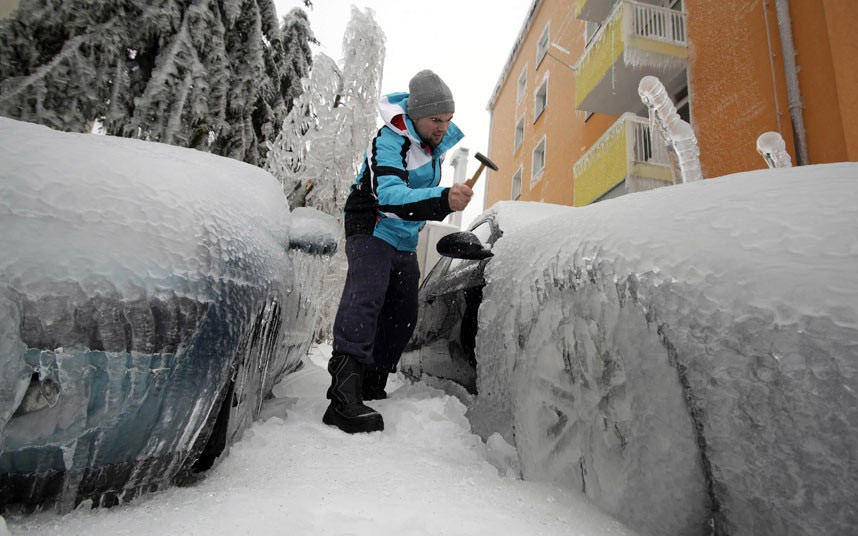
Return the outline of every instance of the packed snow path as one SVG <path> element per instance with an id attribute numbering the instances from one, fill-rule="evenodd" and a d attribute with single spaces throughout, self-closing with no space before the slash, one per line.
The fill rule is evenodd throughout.
<path id="1" fill-rule="evenodd" d="M 119 508 L 93 510 L 82 508 L 65 516 L 48 513 L 5 520 L 12 535 L 205 535 L 447 535 L 630 535 L 635 534 L 589 505 L 583 497 L 549 485 L 518 480 L 510 447 L 501 441 L 489 441 L 490 448 L 470 431 L 462 401 L 422 382 L 412 385 L 397 376 L 388 387 L 390 399 L 371 403 L 384 414 L 386 429 L 380 433 L 351 436 L 320 422 L 327 403 L 324 394 L 329 378 L 324 368 L 328 349 L 313 349 L 302 370 L 290 375 L 274 390 L 277 397 L 267 404 L 262 421 L 254 425 L 204 480 L 190 488 L 175 488 L 143 497 Z M 5 535 L 0 517 L 0 536 Z"/>

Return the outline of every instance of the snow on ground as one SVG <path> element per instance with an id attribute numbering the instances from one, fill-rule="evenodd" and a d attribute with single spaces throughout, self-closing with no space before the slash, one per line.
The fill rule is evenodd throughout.
<path id="1" fill-rule="evenodd" d="M 631 535 L 635 534 L 596 509 L 581 496 L 551 485 L 517 480 L 515 462 L 508 458 L 510 447 L 494 436 L 487 447 L 470 429 L 461 400 L 423 382 L 411 384 L 398 375 L 388 387 L 390 399 L 371 403 L 384 414 L 386 429 L 382 433 L 351 436 L 321 423 L 329 377 L 325 369 L 329 347 L 313 348 L 302 370 L 288 376 L 275 390 L 276 398 L 268 402 L 263 414 L 268 417 L 249 429 L 242 440 L 233 446 L 228 456 L 194 487 L 170 489 L 112 509 L 81 509 L 64 516 L 48 513 L 6 519 L 11 534 L 112 536 L 117 535 L 217 534 L 398 535 Z M 1 520 L 0 536 L 6 536 Z"/>

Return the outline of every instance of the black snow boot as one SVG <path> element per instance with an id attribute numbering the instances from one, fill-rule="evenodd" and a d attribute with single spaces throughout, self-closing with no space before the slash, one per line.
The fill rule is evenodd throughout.
<path id="1" fill-rule="evenodd" d="M 385 388 L 388 377 L 388 373 L 383 371 L 379 371 L 371 369 L 366 369 L 364 375 L 362 390 L 362 396 L 364 401 L 386 399 L 387 395 L 385 391 Z"/>
<path id="2" fill-rule="evenodd" d="M 323 422 L 328 425 L 336 426 L 343 431 L 350 434 L 380 431 L 384 429 L 384 423 L 381 415 L 371 408 L 363 404 L 362 389 L 364 366 L 352 356 L 341 354 L 333 356 L 329 362 L 328 370 L 332 377 L 332 382 L 326 396 L 332 401 L 323 417 Z"/>

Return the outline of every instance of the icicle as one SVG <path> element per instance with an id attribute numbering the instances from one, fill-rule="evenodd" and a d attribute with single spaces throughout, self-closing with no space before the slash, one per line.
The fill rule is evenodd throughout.
<path id="1" fill-rule="evenodd" d="M 699 146 L 692 128 L 689 123 L 680 118 L 673 103 L 659 79 L 653 76 L 646 76 L 640 80 L 638 91 L 644 104 L 648 106 L 650 117 L 650 125 L 653 132 L 657 132 L 668 147 L 676 155 L 679 174 L 683 183 L 697 181 L 703 179 L 699 158 Z"/>
<path id="2" fill-rule="evenodd" d="M 786 145 L 781 135 L 777 132 L 770 131 L 760 135 L 757 140 L 757 152 L 762 156 L 769 168 L 785 168 L 792 167 L 792 162 L 789 154 L 786 150 Z"/>

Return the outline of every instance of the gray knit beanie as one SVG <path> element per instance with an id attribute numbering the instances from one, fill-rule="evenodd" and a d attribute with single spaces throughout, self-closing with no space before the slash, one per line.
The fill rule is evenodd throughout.
<path id="1" fill-rule="evenodd" d="M 456 110 L 452 94 L 449 88 L 438 75 L 430 70 L 421 70 L 409 81 L 408 115 L 413 120 L 437 114 L 452 113 Z"/>

